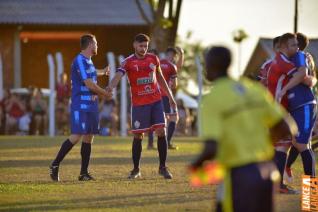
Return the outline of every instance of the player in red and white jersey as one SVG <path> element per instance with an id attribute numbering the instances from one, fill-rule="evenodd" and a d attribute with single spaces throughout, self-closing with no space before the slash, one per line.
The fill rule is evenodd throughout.
<path id="1" fill-rule="evenodd" d="M 172 175 L 171 174 L 166 166 L 167 150 L 167 143 L 165 131 L 165 121 L 159 86 L 167 93 L 171 107 L 177 110 L 176 103 L 170 90 L 162 74 L 160 66 L 160 61 L 156 55 L 147 53 L 148 45 L 150 40 L 148 36 L 144 34 L 139 34 L 135 36 L 133 45 L 135 50 L 134 54 L 126 58 L 123 62 L 112 80 L 106 90 L 110 93 L 115 88 L 124 74 L 127 74 L 130 86 L 132 102 L 131 117 L 132 128 L 131 132 L 134 134 L 134 138 L 132 148 L 132 156 L 134 167 L 129 176 L 130 179 L 134 179 L 141 176 L 140 169 L 140 161 L 142 149 L 142 145 L 143 133 L 152 130 L 154 130 L 158 136 L 158 148 L 160 164 L 159 167 L 159 174 L 163 176 L 166 179 L 171 179 Z"/>
<path id="2" fill-rule="evenodd" d="M 178 70 L 182 67 L 184 59 L 184 50 L 179 47 L 168 47 L 165 52 L 165 58 L 160 60 L 160 66 L 164 77 L 171 90 L 174 94 L 176 93 L 177 83 L 177 74 Z M 168 123 L 167 132 L 168 149 L 176 150 L 179 148 L 171 143 L 171 139 L 173 135 L 178 121 L 178 117 L 175 111 L 170 107 L 169 100 L 167 93 L 162 89 L 160 89 L 162 97 L 162 101 L 165 113 L 166 123 Z M 153 136 L 150 132 L 148 142 L 148 149 L 154 149 L 153 142 Z"/>
<path id="3" fill-rule="evenodd" d="M 267 83 L 268 71 L 270 67 L 273 60 L 273 58 L 269 58 L 271 59 L 267 59 L 262 65 L 259 72 L 258 78 L 262 84 L 266 87 L 267 87 Z M 277 53 L 279 50 L 279 39 L 280 37 L 278 36 L 273 39 L 273 50 Z"/>
<path id="4" fill-rule="evenodd" d="M 282 95 L 281 91 L 290 80 L 293 84 L 296 78 L 296 80 L 300 79 L 296 76 L 302 72 L 297 72 L 296 66 L 291 62 L 289 58 L 293 56 L 298 50 L 298 45 L 295 34 L 290 33 L 286 33 L 280 36 L 279 45 L 279 52 L 277 52 L 275 57 L 270 66 L 268 73 L 268 81 L 267 85 L 269 90 L 278 102 L 279 102 L 283 105 L 285 109 L 288 109 L 288 102 L 287 95 Z M 291 145 L 291 138 L 286 138 L 275 143 L 275 156 L 274 160 L 279 171 L 282 177 L 284 172 L 287 155 L 287 152 Z M 298 193 L 297 191 L 283 183 L 283 179 L 281 177 L 280 189 L 280 193 L 285 193 L 294 194 Z M 290 77 L 293 75 L 293 78 Z"/>

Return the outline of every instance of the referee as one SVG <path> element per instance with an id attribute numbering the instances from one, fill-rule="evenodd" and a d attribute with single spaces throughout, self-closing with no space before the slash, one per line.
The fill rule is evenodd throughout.
<path id="1" fill-rule="evenodd" d="M 201 166 L 206 160 L 215 159 L 225 168 L 226 172 L 224 181 L 218 190 L 219 196 L 217 207 L 217 211 L 224 211 L 228 212 L 235 211 L 239 212 L 243 211 L 247 212 L 258 211 L 273 211 L 273 181 L 278 180 L 279 174 L 272 160 L 274 155 L 274 150 L 271 137 L 278 138 L 290 134 L 294 135 L 295 130 L 295 124 L 291 125 L 286 120 L 286 114 L 282 108 L 274 101 L 262 85 L 253 82 L 247 79 L 235 80 L 228 76 L 228 68 L 231 62 L 231 53 L 227 48 L 221 47 L 213 47 L 208 52 L 206 58 L 207 79 L 214 82 L 214 86 L 210 93 L 204 96 L 202 101 L 201 120 L 202 132 L 201 136 L 205 143 L 204 149 L 200 156 L 192 163 L 191 167 L 195 169 Z"/>

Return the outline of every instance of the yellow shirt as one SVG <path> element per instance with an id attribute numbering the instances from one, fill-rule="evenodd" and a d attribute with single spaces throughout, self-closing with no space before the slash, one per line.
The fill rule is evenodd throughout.
<path id="1" fill-rule="evenodd" d="M 282 119 L 286 112 L 274 101 L 271 96 L 263 86 L 257 83 L 247 79 L 241 79 L 237 81 L 230 78 L 223 78 L 216 81 L 209 94 L 205 95 L 202 100 L 201 109 L 201 137 L 204 139 L 215 139 L 218 143 L 218 147 L 216 159 L 226 168 L 241 166 L 251 163 L 269 160 L 272 159 L 274 152 L 273 146 L 270 138 L 269 129 Z"/>

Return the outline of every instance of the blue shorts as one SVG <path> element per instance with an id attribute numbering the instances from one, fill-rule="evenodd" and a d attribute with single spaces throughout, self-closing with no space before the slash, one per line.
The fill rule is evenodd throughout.
<path id="1" fill-rule="evenodd" d="M 172 109 L 174 108 L 171 108 L 168 96 L 162 96 L 162 102 L 164 110 L 165 113 L 168 114 L 176 114 L 176 112 Z"/>
<path id="2" fill-rule="evenodd" d="M 98 112 L 92 112 L 78 111 L 74 111 L 72 110 L 70 114 L 71 126 L 71 134 L 78 134 L 83 135 L 94 134 L 98 134 L 99 132 L 99 119 Z"/>
<path id="3" fill-rule="evenodd" d="M 150 104 L 138 106 L 134 106 L 132 107 L 131 116 L 131 124 L 132 128 L 131 132 L 134 133 L 141 133 L 156 129 L 157 128 L 161 128 L 165 127 L 165 119 L 163 110 L 163 106 L 161 100 Z"/>
<path id="4" fill-rule="evenodd" d="M 297 125 L 298 129 L 298 133 L 296 137 L 297 144 L 298 143 L 305 144 L 309 143 L 311 139 L 312 133 L 316 118 L 316 105 L 314 104 L 309 104 L 301 107 L 295 110 L 290 112 L 291 115 L 294 119 Z"/>

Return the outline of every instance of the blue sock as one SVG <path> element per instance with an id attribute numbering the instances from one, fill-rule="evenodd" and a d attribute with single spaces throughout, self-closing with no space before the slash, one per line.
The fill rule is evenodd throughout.
<path id="1" fill-rule="evenodd" d="M 167 136 L 167 140 L 169 145 L 171 145 L 171 139 L 174 133 L 176 125 L 176 122 L 171 121 L 170 123 L 169 121 Z"/>
<path id="2" fill-rule="evenodd" d="M 302 152 L 301 153 L 302 160 L 304 169 L 304 173 L 305 175 L 309 175 L 314 177 L 315 175 L 315 157 L 313 151 L 310 149 L 308 149 Z"/>
<path id="3" fill-rule="evenodd" d="M 73 143 L 72 144 L 68 138 L 67 140 L 65 140 L 61 146 L 61 147 L 55 159 L 52 163 L 52 166 L 59 166 L 60 162 L 63 160 L 66 155 L 72 148 L 74 146 Z"/>
<path id="4" fill-rule="evenodd" d="M 164 137 L 158 137 L 157 147 L 158 149 L 160 165 L 160 168 L 166 166 L 167 152 L 167 143 L 166 136 L 162 136 Z"/>
<path id="5" fill-rule="evenodd" d="M 148 134 L 148 146 L 153 146 L 154 135 L 153 131 L 149 131 Z"/>
<path id="6" fill-rule="evenodd" d="M 91 151 L 91 143 L 84 143 L 83 141 L 81 148 L 81 158 L 82 156 L 81 170 L 80 174 L 82 175 L 83 174 L 87 174 L 88 172 L 88 167 L 90 159 Z"/>
<path id="7" fill-rule="evenodd" d="M 281 176 L 281 186 L 283 183 L 283 177 L 285 166 L 287 155 L 285 152 L 283 152 L 275 150 L 275 152 L 274 161 L 276 165 Z"/>
<path id="8" fill-rule="evenodd" d="M 132 145 L 132 156 L 134 167 L 134 169 L 139 169 L 140 163 L 141 154 L 142 150 L 142 139 L 134 138 Z"/>
<path id="9" fill-rule="evenodd" d="M 292 146 L 289 152 L 287 160 L 286 167 L 290 168 L 297 158 L 299 154 L 298 150 L 293 146 Z"/>

